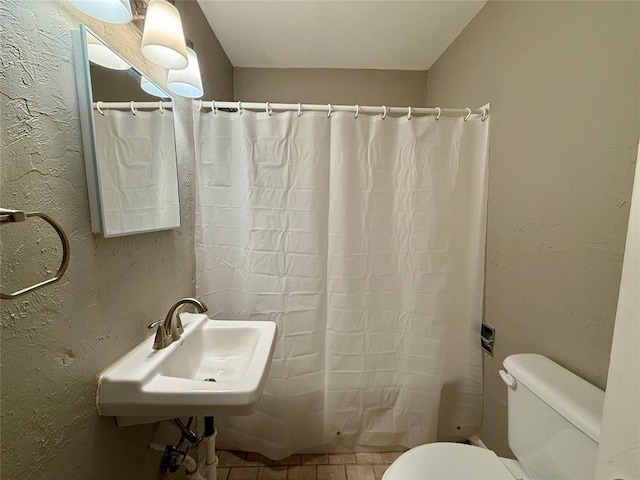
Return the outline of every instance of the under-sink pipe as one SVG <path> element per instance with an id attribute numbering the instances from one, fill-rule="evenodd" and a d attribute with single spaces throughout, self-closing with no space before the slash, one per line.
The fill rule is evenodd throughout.
<path id="1" fill-rule="evenodd" d="M 156 451 L 160 452 L 164 452 L 166 448 L 166 446 L 162 444 L 155 442 L 150 442 L 148 445 L 149 448 Z"/>
<path id="2" fill-rule="evenodd" d="M 182 462 L 181 466 L 184 467 L 186 477 L 190 480 L 211 480 L 201 475 L 199 471 L 197 462 L 189 455 L 185 455 Z M 149 442 L 149 448 L 161 452 L 165 452 L 166 446 L 156 442 Z"/>
<path id="3" fill-rule="evenodd" d="M 205 457 L 204 466 L 204 475 L 207 480 L 217 480 L 217 471 L 218 459 L 215 453 L 215 441 L 217 434 L 214 424 L 214 417 L 205 417 L 204 420 L 205 425 L 204 434 Z"/>
<path id="4" fill-rule="evenodd" d="M 213 417 L 205 417 L 205 426 L 203 443 L 205 450 L 205 459 L 194 469 L 195 463 L 192 464 L 193 460 L 191 456 L 186 456 L 183 465 L 188 478 L 191 480 L 217 480 L 217 473 L 218 459 L 215 453 L 215 443 L 217 432 L 214 426 Z M 190 463 L 187 465 L 187 460 Z"/>
<path id="5" fill-rule="evenodd" d="M 198 465 L 191 456 L 185 455 L 181 465 L 185 469 L 185 473 L 188 479 L 193 480 L 217 480 L 217 473 L 218 459 L 215 453 L 215 442 L 217 434 L 214 424 L 214 417 L 204 417 L 204 431 L 203 440 L 205 451 L 205 459 Z M 164 452 L 167 447 L 155 442 L 150 442 L 149 447 L 155 450 Z"/>
<path id="6" fill-rule="evenodd" d="M 186 477 L 191 480 L 210 480 L 200 474 L 196 461 L 190 456 L 186 455 L 184 458 L 182 465 L 185 470 Z"/>
<path id="7" fill-rule="evenodd" d="M 204 419 L 204 436 L 207 437 L 213 436 L 215 432 L 214 417 L 210 416 L 205 416 Z"/>

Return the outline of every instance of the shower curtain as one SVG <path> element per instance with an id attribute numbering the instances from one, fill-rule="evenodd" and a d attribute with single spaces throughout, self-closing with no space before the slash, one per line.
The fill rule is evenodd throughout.
<path id="1" fill-rule="evenodd" d="M 220 441 L 227 446 L 261 453 L 275 459 L 312 447 L 358 446 L 409 447 L 442 438 L 465 438 L 478 431 L 481 423 L 482 370 L 479 333 L 482 313 L 489 120 L 427 117 L 399 118 L 333 113 L 329 119 L 324 113 L 244 113 L 195 112 L 198 149 L 196 235 L 197 295 L 209 305 L 212 319 L 272 320 L 278 324 L 277 343 L 268 379 L 256 412 L 250 416 L 218 418 Z"/>
<path id="2" fill-rule="evenodd" d="M 135 115 L 130 111 L 105 110 L 103 114 L 94 114 L 96 141 L 97 172 L 102 200 L 103 235 L 114 236 L 135 232 L 174 228 L 180 225 L 180 214 L 173 116 L 172 111 L 138 111 Z"/>

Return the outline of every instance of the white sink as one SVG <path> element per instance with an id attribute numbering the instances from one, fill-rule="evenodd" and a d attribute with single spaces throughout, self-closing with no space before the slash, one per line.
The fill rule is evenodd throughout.
<path id="1" fill-rule="evenodd" d="M 161 350 L 153 350 L 153 336 L 144 341 L 100 374 L 98 380 L 97 407 L 100 415 L 117 417 L 120 426 L 154 422 L 164 419 L 188 416 L 245 415 L 253 412 L 265 384 L 275 344 L 276 324 L 269 321 L 242 321 L 210 320 L 206 315 L 185 313 L 180 316 L 185 328 L 180 340 Z"/>

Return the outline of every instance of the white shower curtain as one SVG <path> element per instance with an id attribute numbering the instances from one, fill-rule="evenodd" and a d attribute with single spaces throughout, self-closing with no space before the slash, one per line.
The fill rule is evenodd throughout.
<path id="1" fill-rule="evenodd" d="M 413 446 L 440 438 L 466 437 L 478 431 L 481 421 L 482 378 L 479 334 L 482 311 L 489 122 L 474 115 L 470 119 L 422 117 L 400 118 L 333 113 L 329 119 L 322 113 L 245 113 L 195 113 L 199 148 L 196 232 L 197 295 L 209 305 L 212 319 L 274 320 L 278 326 L 277 344 L 268 380 L 256 412 L 251 416 L 220 418 L 218 424 L 221 443 L 277 459 L 306 448 L 322 446 Z"/>
<path id="2" fill-rule="evenodd" d="M 104 236 L 115 236 L 129 233 L 174 228 L 180 226 L 180 213 L 173 115 L 171 110 L 138 111 L 135 115 L 130 111 L 105 110 L 103 114 L 95 114 L 97 171 L 100 193 L 102 200 L 103 232 Z"/>

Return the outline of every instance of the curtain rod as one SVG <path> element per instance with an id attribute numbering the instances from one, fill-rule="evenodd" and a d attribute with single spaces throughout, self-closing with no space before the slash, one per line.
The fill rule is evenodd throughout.
<path id="1" fill-rule="evenodd" d="M 172 110 L 174 102 L 161 100 L 157 102 L 137 102 L 133 101 L 127 102 L 109 102 L 99 101 L 93 103 L 93 108 L 103 115 L 104 115 L 103 109 L 120 110 L 130 110 L 134 115 L 137 113 L 137 109 L 159 109 L 163 114 L 166 109 Z"/>
<path id="2" fill-rule="evenodd" d="M 299 116 L 304 111 L 311 111 L 326 112 L 328 117 L 332 112 L 351 112 L 357 119 L 358 113 L 377 114 L 382 114 L 384 118 L 388 114 L 400 114 L 407 115 L 409 119 L 414 114 L 435 115 L 437 119 L 441 116 L 465 116 L 465 120 L 472 114 L 481 115 L 482 120 L 486 119 L 490 112 L 489 107 L 459 109 L 434 107 L 430 108 L 416 107 L 358 106 L 360 105 L 305 104 L 269 103 L 271 102 L 259 103 L 238 101 L 234 102 L 208 101 L 198 100 L 194 102 L 198 109 L 207 108 L 214 110 L 221 108 L 244 110 L 262 110 L 270 114 L 275 110 L 284 111 L 297 111 Z"/>

